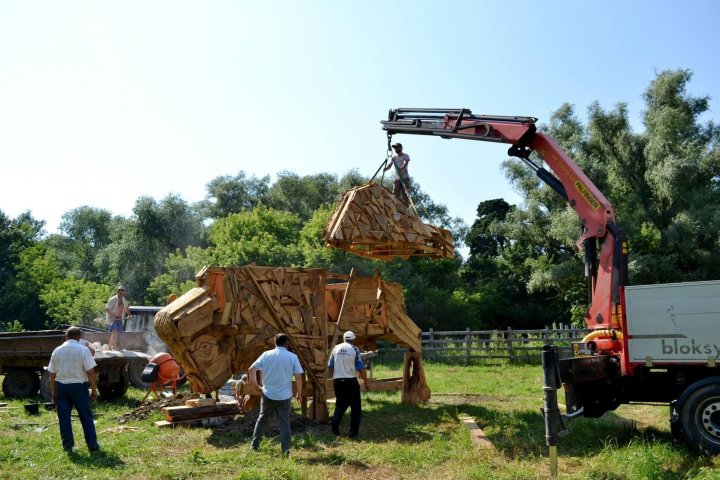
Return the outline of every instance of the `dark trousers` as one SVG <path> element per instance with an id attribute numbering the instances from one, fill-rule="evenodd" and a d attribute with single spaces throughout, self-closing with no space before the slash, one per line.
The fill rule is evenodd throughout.
<path id="1" fill-rule="evenodd" d="M 273 400 L 263 395 L 261 402 L 260 411 L 253 433 L 252 448 L 258 450 L 265 428 L 266 424 L 272 414 L 276 412 L 278 425 L 280 431 L 281 449 L 283 453 L 289 452 L 291 445 L 291 438 L 289 417 L 291 408 L 291 399 L 283 400 Z"/>
<path id="2" fill-rule="evenodd" d="M 343 417 L 348 407 L 351 409 L 349 435 L 353 437 L 358 435 L 361 417 L 361 400 L 359 383 L 356 378 L 344 378 L 333 380 L 336 400 L 335 412 L 331 421 L 334 426 L 339 427 L 342 422 Z"/>
<path id="3" fill-rule="evenodd" d="M 90 405 L 90 399 L 87 383 L 64 384 L 56 381 L 56 391 L 57 395 L 56 408 L 63 449 L 72 449 L 74 446 L 74 440 L 71 419 L 71 413 L 73 406 L 77 411 L 82 426 L 86 444 L 90 450 L 95 450 L 99 448 L 97 441 L 96 432 Z"/>
<path id="4" fill-rule="evenodd" d="M 407 205 L 411 204 L 409 203 L 408 193 L 410 189 L 410 181 L 408 180 L 395 179 L 393 183 L 393 194 Z"/>

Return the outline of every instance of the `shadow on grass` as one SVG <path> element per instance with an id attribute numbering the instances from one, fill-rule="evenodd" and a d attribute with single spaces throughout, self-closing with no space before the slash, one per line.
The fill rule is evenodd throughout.
<path id="1" fill-rule="evenodd" d="M 356 460 L 350 459 L 345 455 L 339 452 L 331 452 L 312 456 L 308 458 L 300 458 L 295 460 L 296 462 L 310 465 L 345 466 L 360 470 L 366 470 L 370 468 L 370 466 L 363 462 Z"/>
<path id="2" fill-rule="evenodd" d="M 73 463 L 77 465 L 92 468 L 116 468 L 126 465 L 119 456 L 102 450 L 86 454 L 82 454 L 74 451 L 67 454 L 69 460 Z"/>
<path id="3" fill-rule="evenodd" d="M 548 449 L 545 443 L 545 428 L 539 405 L 536 409 L 513 410 L 501 409 L 480 403 L 456 403 L 450 404 L 434 403 L 411 406 L 401 404 L 398 398 L 388 395 L 374 395 L 363 399 L 363 414 L 358 442 L 417 444 L 442 439 L 450 439 L 460 423 L 459 418 L 464 415 L 472 417 L 492 443 L 496 451 L 509 460 L 548 456 Z M 674 444 L 669 432 L 650 427 L 639 429 L 634 422 L 610 412 L 600 419 L 578 419 L 569 424 L 569 433 L 560 440 L 559 450 L 562 457 L 595 457 L 609 449 L 618 450 L 620 456 L 625 447 L 636 448 L 638 444 L 667 446 L 680 452 L 676 472 L 691 471 L 699 466 L 711 464 L 711 460 L 703 459 L 681 445 Z M 310 464 L 338 465 L 352 462 L 341 452 L 327 450 L 338 440 L 331 434 L 329 425 L 316 427 L 304 434 L 294 433 L 294 445 L 314 453 L 310 458 L 297 460 Z M 218 447 L 227 448 L 250 442 L 250 436 L 214 431 L 206 441 Z M 347 434 L 349 416 L 347 412 L 340 428 L 343 436 Z M 354 465 L 358 469 L 368 468 L 362 464 Z"/>

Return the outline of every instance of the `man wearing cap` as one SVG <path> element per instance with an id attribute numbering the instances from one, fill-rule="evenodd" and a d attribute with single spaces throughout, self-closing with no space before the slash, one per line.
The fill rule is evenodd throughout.
<path id="1" fill-rule="evenodd" d="M 330 355 L 328 366 L 332 373 L 336 402 L 335 410 L 331 423 L 332 433 L 339 436 L 339 427 L 345 412 L 349 406 L 351 410 L 349 437 L 354 439 L 358 436 L 361 417 L 361 407 L 360 386 L 356 376 L 358 373 L 364 381 L 367 389 L 367 377 L 360 350 L 352 343 L 355 338 L 353 331 L 346 331 L 343 335 L 344 342 L 335 346 Z"/>
<path id="2" fill-rule="evenodd" d="M 123 318 L 131 317 L 128 304 L 125 298 L 125 289 L 121 284 L 117 288 L 117 294 L 109 299 L 105 307 L 106 313 L 106 317 L 109 327 L 110 334 L 109 347 L 112 350 L 116 350 L 118 347 L 119 334 L 123 331 L 123 326 L 122 322 Z"/>
<path id="3" fill-rule="evenodd" d="M 403 152 L 403 147 L 401 143 L 396 143 L 391 146 L 395 152 L 390 161 L 385 164 L 384 172 L 395 166 L 395 172 L 393 190 L 393 194 L 407 204 L 409 204 L 409 200 L 407 193 L 410 189 L 411 182 L 407 167 L 410 161 L 410 156 Z"/>
<path id="4" fill-rule="evenodd" d="M 303 370 L 296 354 L 290 352 L 285 348 L 289 341 L 288 335 L 280 333 L 275 336 L 275 349 L 264 352 L 251 366 L 248 370 L 249 383 L 262 390 L 260 412 L 253 432 L 252 449 L 258 451 L 267 421 L 274 412 L 277 416 L 277 421 L 280 432 L 281 450 L 283 457 L 289 457 L 291 442 L 290 422 L 289 418 L 291 409 L 292 389 L 292 377 L 295 376 L 296 384 L 296 399 L 300 404 L 303 385 Z M 262 386 L 257 382 L 257 371 L 262 371 Z"/>
<path id="5" fill-rule="evenodd" d="M 97 396 L 97 388 L 94 368 L 96 364 L 89 349 L 79 343 L 81 336 L 81 330 L 77 327 L 70 327 L 66 332 L 66 341 L 52 352 L 50 361 L 47 369 L 50 374 L 50 382 L 52 394 L 52 400 L 55 402 L 63 449 L 68 452 L 72 451 L 74 444 L 71 420 L 71 411 L 73 407 L 77 410 L 88 449 L 92 452 L 100 449 L 98 443 L 89 400 L 95 400 Z M 88 393 L 88 383 L 92 390 L 91 396 Z"/>

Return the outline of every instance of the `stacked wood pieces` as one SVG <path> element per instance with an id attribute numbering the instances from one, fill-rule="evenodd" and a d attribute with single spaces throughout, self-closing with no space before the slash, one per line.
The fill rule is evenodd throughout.
<path id="1" fill-rule="evenodd" d="M 180 406 L 166 407 L 161 410 L 164 415 L 167 421 L 172 424 L 176 423 L 196 421 L 206 418 L 237 415 L 241 413 L 237 403 L 238 402 L 218 402 L 212 405 L 192 406 Z"/>
<path id="2" fill-rule="evenodd" d="M 420 352 L 420 330 L 407 315 L 401 285 L 383 281 L 378 273 L 370 277 L 334 274 L 322 269 L 295 269 L 249 265 L 244 267 L 205 267 L 196 276 L 197 286 L 161 310 L 155 320 L 156 331 L 169 347 L 171 352 L 187 373 L 192 389 L 199 393 L 209 393 L 222 387 L 233 374 L 245 372 L 264 351 L 274 348 L 274 335 L 281 332 L 289 336 L 291 350 L 297 354 L 306 373 L 303 396 L 313 398 L 312 407 L 307 413 L 310 418 L 327 419 L 327 363 L 329 351 L 341 339 L 344 331 L 353 330 L 359 338 L 356 342 L 360 348 L 373 349 L 378 338 L 388 339 L 416 352 Z"/>
<path id="3" fill-rule="evenodd" d="M 454 258 L 454 247 L 451 233 L 445 229 L 422 223 L 415 212 L 380 184 L 371 183 L 363 186 L 352 188 L 344 192 L 334 213 L 325 229 L 324 240 L 326 245 L 346 250 L 357 255 L 383 260 L 391 260 L 396 257 L 407 258 L 411 256 L 417 256 L 429 258 Z"/>
<path id="4" fill-rule="evenodd" d="M 402 287 L 400 284 L 391 282 L 382 282 L 382 292 L 381 297 L 385 310 L 383 314 L 387 326 L 388 334 L 383 338 L 398 344 L 408 347 L 410 351 L 417 352 L 421 352 L 421 337 L 422 331 L 412 320 L 407 314 Z"/>
<path id="5" fill-rule="evenodd" d="M 213 330 L 213 317 L 217 304 L 207 287 L 203 286 L 192 289 L 161 310 L 155 317 L 155 329 L 159 336 L 167 345 L 175 358 L 185 370 L 192 389 L 197 392 L 210 393 L 218 383 L 222 385 L 233 374 L 228 355 L 219 354 L 225 345 L 220 343 Z"/>

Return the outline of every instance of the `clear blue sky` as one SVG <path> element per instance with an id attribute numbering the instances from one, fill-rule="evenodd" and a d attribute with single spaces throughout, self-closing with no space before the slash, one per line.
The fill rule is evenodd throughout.
<path id="1" fill-rule="evenodd" d="M 543 123 L 562 102 L 572 102 L 583 120 L 587 106 L 597 99 L 606 109 L 627 101 L 636 127 L 641 129 L 642 93 L 657 71 L 687 67 L 695 73 L 689 92 L 712 97 L 710 120 L 720 118 L 720 56 L 717 52 L 720 1 L 552 1 L 394 1 L 32 2 L 0 2 L 0 210 L 13 217 L 28 209 L 54 232 L 64 212 L 84 204 L 130 216 L 135 200 L 143 194 L 159 199 L 172 192 L 192 203 L 203 198 L 209 180 L 241 170 L 260 176 L 288 170 L 303 174 L 322 172 L 343 173 L 353 168 L 370 175 L 385 156 L 386 139 L 379 123 L 392 107 L 468 107 L 475 113 L 537 116 Z M 447 204 L 452 214 L 472 223 L 478 202 L 499 197 L 518 202 L 500 170 L 506 146 L 398 135 L 412 159 L 411 174 L 436 201 Z"/>

